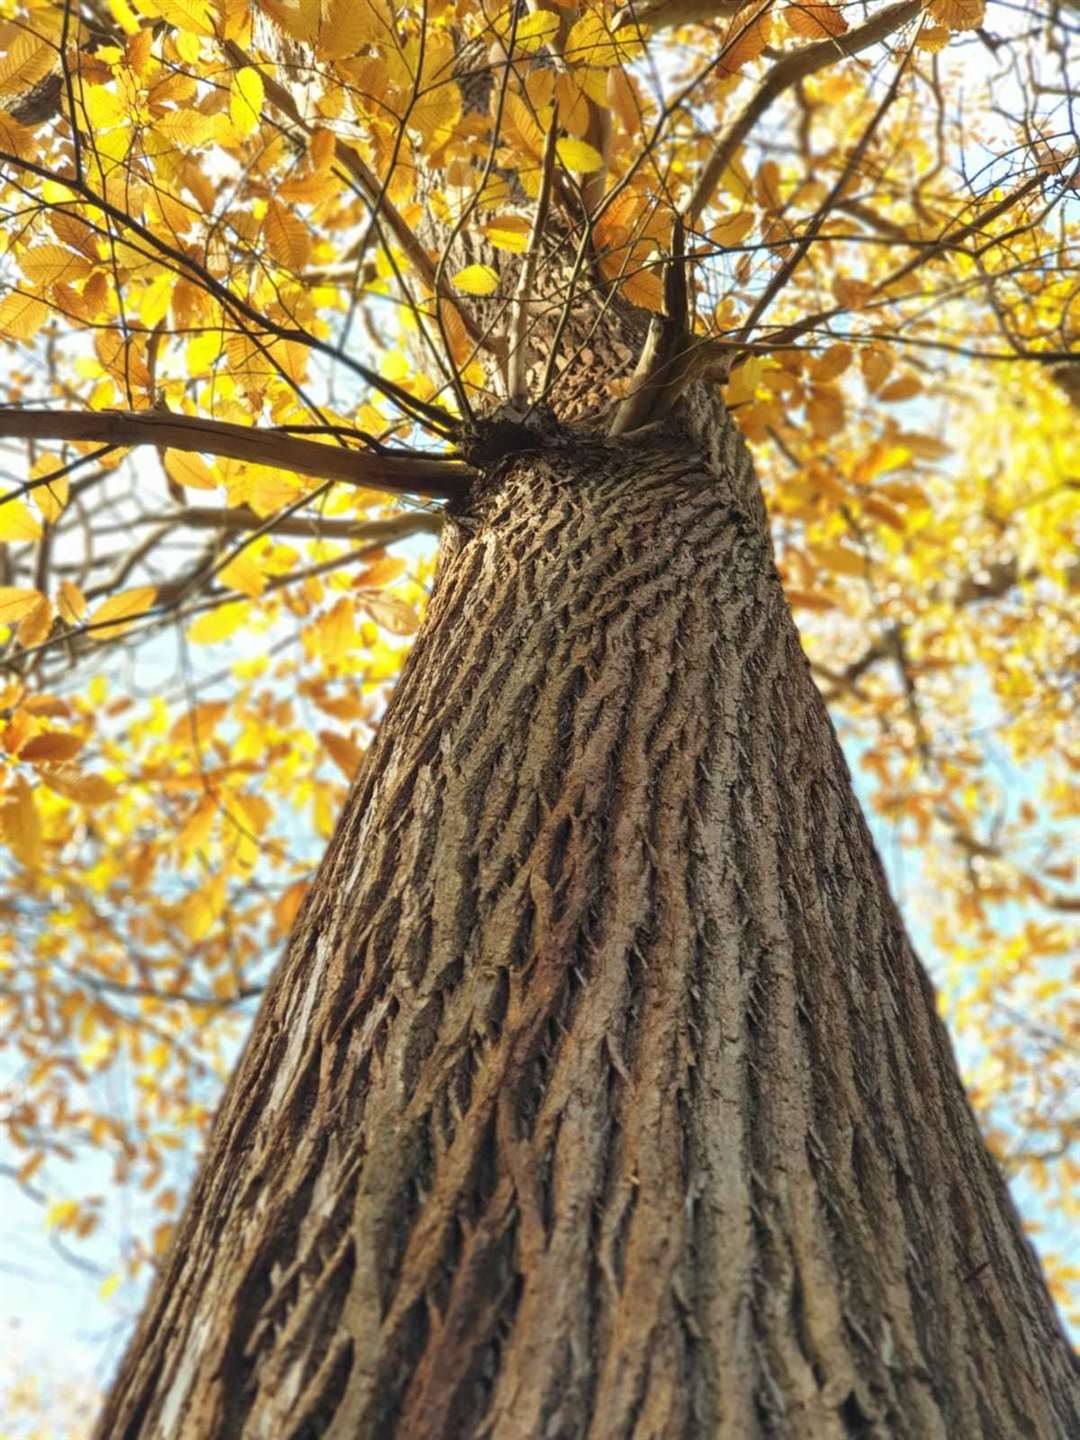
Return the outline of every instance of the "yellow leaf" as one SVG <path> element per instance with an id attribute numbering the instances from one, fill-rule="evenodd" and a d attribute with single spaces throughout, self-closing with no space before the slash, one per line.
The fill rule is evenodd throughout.
<path id="1" fill-rule="evenodd" d="M 188 628 L 187 633 L 188 639 L 194 643 L 215 643 L 227 638 L 243 625 L 248 615 L 250 607 L 248 601 L 231 601 L 218 606 L 195 619 Z"/>
<path id="2" fill-rule="evenodd" d="M 31 868 L 39 863 L 41 856 L 42 840 L 41 823 L 29 785 L 23 776 L 16 776 L 0 805 L 0 836 L 24 866 Z"/>
<path id="3" fill-rule="evenodd" d="M 215 33 L 214 20 L 210 0 L 139 0 L 139 9 L 146 15 L 157 16 L 175 26 L 178 30 L 207 37 L 213 37 Z"/>
<path id="4" fill-rule="evenodd" d="M 278 263 L 295 272 L 303 270 L 308 263 L 312 242 L 310 233 L 304 222 L 275 198 L 271 198 L 268 204 L 264 225 L 267 244 L 271 255 Z"/>
<path id="5" fill-rule="evenodd" d="M 11 625 L 17 623 L 35 608 L 43 597 L 37 589 L 0 586 L 0 624 Z"/>
<path id="6" fill-rule="evenodd" d="M 309 632 L 315 647 L 327 662 L 337 661 L 362 641 L 356 629 L 353 602 L 342 596 L 329 611 L 322 615 Z"/>
<path id="7" fill-rule="evenodd" d="M 242 137 L 254 132 L 259 125 L 264 97 L 264 83 L 258 70 L 250 66 L 244 66 L 234 74 L 230 90 L 230 117 L 235 128 Z"/>
<path id="8" fill-rule="evenodd" d="M 937 53 L 948 45 L 951 33 L 947 26 L 924 26 L 916 35 L 915 47 L 930 53 Z"/>
<path id="9" fill-rule="evenodd" d="M 319 730 L 318 737 L 332 759 L 349 781 L 353 779 L 364 752 L 349 737 L 327 730 Z"/>
<path id="10" fill-rule="evenodd" d="M 117 1290 L 121 1282 L 122 1277 L 119 1272 L 112 1272 L 102 1281 L 98 1289 L 98 1295 L 101 1300 L 108 1300 Z"/>
<path id="11" fill-rule="evenodd" d="M 41 244 L 31 248 L 19 255 L 19 265 L 28 279 L 42 286 L 62 281 L 70 283 L 82 280 L 90 273 L 91 265 L 87 257 L 57 244 Z"/>
<path id="12" fill-rule="evenodd" d="M 205 938 L 224 909 L 226 894 L 226 875 L 222 872 L 215 876 L 204 886 L 188 895 L 180 906 L 179 923 L 189 939 L 196 942 Z"/>
<path id="13" fill-rule="evenodd" d="M 511 214 L 503 214 L 495 217 L 483 227 L 484 233 L 495 248 L 514 253 L 523 253 L 527 248 L 531 224 L 527 218 Z"/>
<path id="14" fill-rule="evenodd" d="M 834 573 L 861 577 L 866 576 L 868 567 L 866 557 L 842 544 L 818 544 L 813 547 L 813 554 L 820 564 Z"/>
<path id="15" fill-rule="evenodd" d="M 543 47 L 557 33 L 560 23 L 559 17 L 551 11 L 538 10 L 519 19 L 516 32 L 516 47 L 524 53 L 531 54 Z M 509 39 L 509 31 L 505 38 Z"/>
<path id="16" fill-rule="evenodd" d="M 62 619 L 69 625 L 75 625 L 81 622 L 86 613 L 87 603 L 82 593 L 74 582 L 66 579 L 59 584 L 57 598 L 57 608 Z"/>
<path id="17" fill-rule="evenodd" d="M 43 594 L 34 609 L 27 614 L 19 624 L 17 635 L 20 645 L 26 648 L 31 648 L 45 641 L 51 632 L 53 621 L 53 611 L 52 602 Z"/>
<path id="18" fill-rule="evenodd" d="M 21 499 L 8 500 L 0 497 L 0 542 L 23 542 L 36 540 L 42 534 L 40 522 L 35 518 Z"/>
<path id="19" fill-rule="evenodd" d="M 217 573 L 222 584 L 251 598 L 256 598 L 264 591 L 267 581 L 267 576 L 263 567 L 256 555 L 253 546 L 247 546 Z"/>
<path id="20" fill-rule="evenodd" d="M 36 297 L 13 291 L 0 302 L 0 334 L 14 340 L 31 340 L 51 313 L 49 307 Z"/>
<path id="21" fill-rule="evenodd" d="M 70 1227 L 78 1214 L 78 1203 L 73 1200 L 58 1200 L 50 1203 L 46 1209 L 44 1218 L 46 1229 L 62 1229 Z"/>
<path id="22" fill-rule="evenodd" d="M 456 288 L 464 293 L 476 296 L 485 296 L 494 293 L 498 287 L 499 275 L 492 267 L 480 264 L 471 264 L 453 275 L 452 282 Z"/>
<path id="23" fill-rule="evenodd" d="M 504 127 L 505 137 L 508 143 L 516 142 L 526 152 L 538 160 L 544 153 L 544 135 L 524 100 L 518 95 L 511 93 L 506 95 L 504 105 Z"/>
<path id="24" fill-rule="evenodd" d="M 568 170 L 579 173 L 590 173 L 601 169 L 604 164 L 603 157 L 594 147 L 583 140 L 565 137 L 556 142 L 556 150 L 559 158 Z"/>
<path id="25" fill-rule="evenodd" d="M 173 481 L 187 488 L 207 490 L 217 488 L 221 482 L 197 454 L 166 449 L 163 462 L 166 472 Z"/>
<path id="26" fill-rule="evenodd" d="M 741 243 L 754 227 L 756 217 L 751 210 L 743 210 L 732 215 L 710 229 L 707 236 L 712 243 L 725 247 L 734 247 Z"/>
<path id="27" fill-rule="evenodd" d="M 89 628 L 89 638 L 99 642 L 115 638 L 129 629 L 133 621 L 150 609 L 156 600 L 157 588 L 152 586 L 140 586 L 117 594 L 107 599 L 90 614 L 86 622 Z"/>
<path id="28" fill-rule="evenodd" d="M 363 595 L 362 602 L 375 622 L 393 634 L 408 635 L 415 633 L 419 623 L 416 615 L 412 608 L 399 598 L 393 595 L 383 593 Z"/>
<path id="29" fill-rule="evenodd" d="M 6 52 L 0 58 L 0 95 L 23 96 L 48 75 L 58 61 L 55 47 L 41 38 L 25 20 L 6 46 Z M 14 26 L 5 26 L 10 31 Z"/>
<path id="30" fill-rule="evenodd" d="M 39 482 L 31 492 L 33 500 L 45 521 L 51 523 L 57 520 L 65 508 L 69 495 L 69 477 L 65 474 L 52 481 L 47 478 L 55 471 L 65 468 L 57 456 L 43 453 L 33 464 L 30 474 L 31 480 Z"/>

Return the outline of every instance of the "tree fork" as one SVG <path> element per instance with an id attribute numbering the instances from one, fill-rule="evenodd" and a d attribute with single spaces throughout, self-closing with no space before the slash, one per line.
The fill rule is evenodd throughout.
<path id="1" fill-rule="evenodd" d="M 929 985 L 906 938 L 780 587 L 747 454 L 728 425 L 709 464 L 670 424 L 618 440 L 554 433 L 543 453 L 512 454 L 491 468 L 448 533 L 429 612 L 222 1104 L 193 1196 L 96 1432 L 109 1440 L 491 1437 L 496 1440 L 746 1437 L 1063 1437 L 1080 1432 L 1072 1357 L 1001 1178 L 980 1140 Z"/>

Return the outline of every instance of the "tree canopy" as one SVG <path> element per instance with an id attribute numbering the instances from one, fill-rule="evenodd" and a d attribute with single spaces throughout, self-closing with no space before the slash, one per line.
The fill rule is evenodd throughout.
<path id="1" fill-rule="evenodd" d="M 423 612 L 441 515 L 482 462 L 493 413 L 509 426 L 540 408 L 629 431 L 668 410 L 692 379 L 718 387 L 756 455 L 781 573 L 809 656 L 873 811 L 911 860 L 920 926 L 989 1143 L 1046 1220 L 1076 1207 L 1076 866 L 1067 841 L 1078 807 L 1075 707 L 1080 395 L 1080 147 L 1074 113 L 1080 13 L 1068 3 L 643 0 L 641 4 L 432 0 L 0 0 L 0 418 L 5 492 L 0 498 L 0 999 L 5 1179 L 41 1201 L 43 1224 L 70 1250 L 103 1224 L 117 1229 L 105 1293 L 141 1273 L 167 1245 L 181 1186 L 250 1014 Z M 85 1155 L 103 1157 L 111 1186 L 143 1197 L 125 1234 L 106 1195 L 83 1185 Z M 597 316 L 625 315 L 625 354 L 594 347 Z M 1050 1285 L 1065 1303 L 1077 1273 L 1048 1247 Z"/>

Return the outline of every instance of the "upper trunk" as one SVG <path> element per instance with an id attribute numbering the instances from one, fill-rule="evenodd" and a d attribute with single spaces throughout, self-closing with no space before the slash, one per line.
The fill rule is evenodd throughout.
<path id="1" fill-rule="evenodd" d="M 222 1107 L 185 1220 L 98 1429 L 109 1440 L 227 1437 L 597 1437 L 1063 1437 L 1080 1433 L 1069 1351 L 999 1175 L 981 1145 L 927 981 L 906 939 L 780 589 L 746 456 L 729 431 L 710 467 L 672 433 L 653 430 L 618 443 L 555 435 L 544 452 L 496 464 L 448 542 L 428 615 Z"/>

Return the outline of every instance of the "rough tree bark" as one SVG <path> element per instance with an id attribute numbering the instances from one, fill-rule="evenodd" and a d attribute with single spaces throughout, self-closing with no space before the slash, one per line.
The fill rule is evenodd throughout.
<path id="1" fill-rule="evenodd" d="M 672 427 L 614 441 L 553 432 L 543 450 L 494 462 L 451 528 L 428 616 L 230 1086 L 184 1221 L 97 1429 L 108 1440 L 490 1437 L 495 1440 L 745 1437 L 1063 1437 L 1080 1434 L 1072 1358 L 1001 1178 L 980 1141 L 928 983 L 905 936 L 778 582 L 748 458 L 729 427 L 710 463 Z"/>

